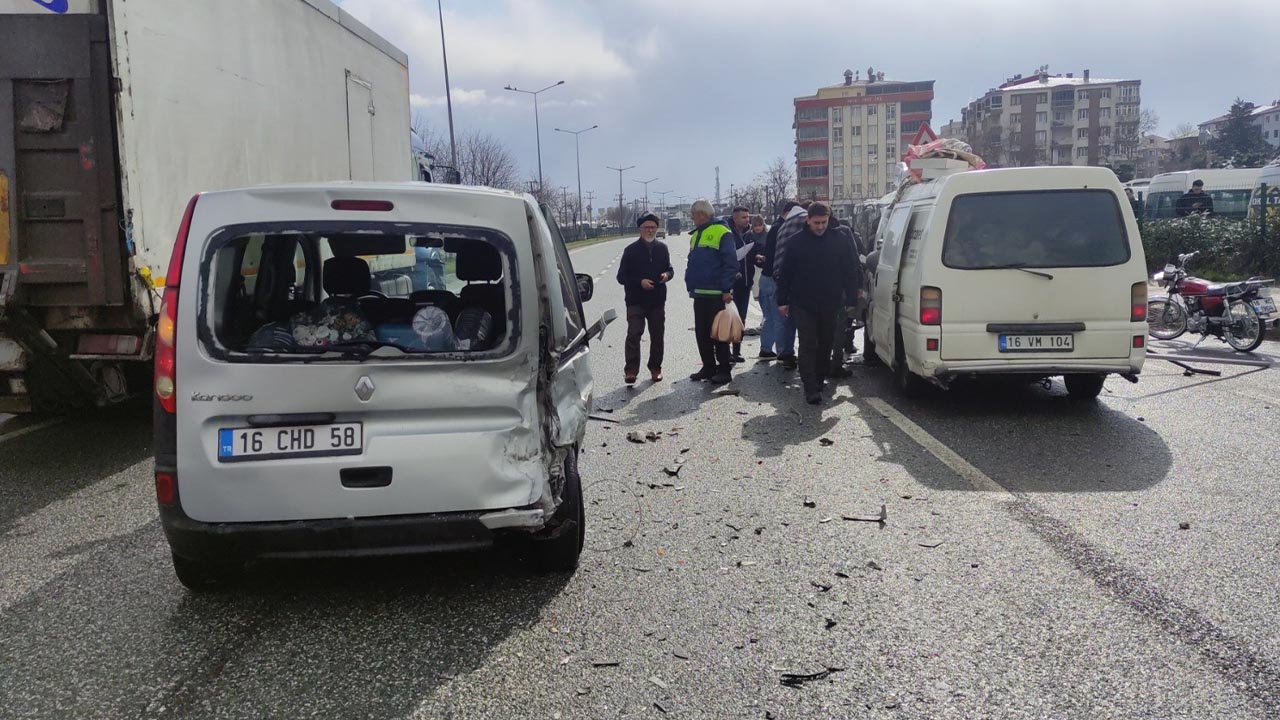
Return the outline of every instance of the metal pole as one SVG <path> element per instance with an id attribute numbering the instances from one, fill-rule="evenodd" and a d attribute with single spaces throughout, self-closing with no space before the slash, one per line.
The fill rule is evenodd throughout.
<path id="1" fill-rule="evenodd" d="M 656 181 L 658 178 L 655 177 L 648 180 L 635 180 L 633 181 L 644 185 L 645 189 L 644 206 L 645 211 L 648 212 L 648 189 L 649 183 Z"/>
<path id="2" fill-rule="evenodd" d="M 538 107 L 538 94 L 566 83 L 562 80 L 537 91 L 532 91 L 522 90 L 510 85 L 504 87 L 504 90 L 532 95 L 534 99 L 535 113 L 535 124 L 538 170 L 538 183 L 539 193 L 542 192 L 543 179 L 540 143 L 540 125 Z M 542 196 L 538 200 L 543 201 Z"/>
<path id="3" fill-rule="evenodd" d="M 445 35 L 443 21 L 442 0 L 438 0 L 438 8 L 441 36 L 444 71 L 446 90 L 446 98 L 450 136 L 451 156 L 451 164 L 455 172 L 458 171 L 455 136 L 454 131 L 454 123 L 452 111 L 450 81 L 447 60 L 447 50 L 445 44 Z"/>
<path id="4" fill-rule="evenodd" d="M 622 174 L 627 170 L 632 169 L 636 166 L 619 167 L 605 166 L 609 169 L 619 172 L 619 187 L 618 226 L 619 234 L 623 233 L 622 232 L 623 215 L 625 211 L 623 203 L 624 202 L 623 183 Z"/>
<path id="5" fill-rule="evenodd" d="M 581 180 L 580 157 L 580 146 L 579 141 L 580 135 L 591 130 L 598 128 L 598 124 L 591 127 L 576 131 L 564 130 L 559 128 L 555 128 L 556 131 L 574 135 L 575 139 L 575 155 L 577 171 L 578 199 L 578 203 L 575 216 L 579 219 L 582 211 L 582 195 Z"/>

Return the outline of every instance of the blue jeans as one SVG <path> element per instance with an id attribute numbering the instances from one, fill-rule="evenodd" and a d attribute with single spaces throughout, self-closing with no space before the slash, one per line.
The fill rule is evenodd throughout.
<path id="1" fill-rule="evenodd" d="M 762 275 L 759 279 L 759 301 L 764 318 L 760 332 L 760 352 L 774 351 L 779 335 L 781 317 L 778 311 L 776 301 L 776 284 L 773 277 Z"/>

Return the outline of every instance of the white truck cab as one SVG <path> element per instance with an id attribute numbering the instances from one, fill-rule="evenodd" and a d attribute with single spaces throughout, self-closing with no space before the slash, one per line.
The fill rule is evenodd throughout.
<path id="1" fill-rule="evenodd" d="M 956 172 L 906 188 L 887 211 L 878 234 L 880 252 L 871 292 L 866 349 L 867 362 L 891 366 L 904 393 L 916 394 L 928 383 L 944 386 L 960 376 L 996 374 L 1038 378 L 1062 375 L 1071 396 L 1093 398 L 1100 393 L 1106 374 L 1119 374 L 1135 381 L 1145 359 L 1147 285 L 1142 240 L 1120 183 L 1108 169 L 1075 167 L 1040 167 Z"/>

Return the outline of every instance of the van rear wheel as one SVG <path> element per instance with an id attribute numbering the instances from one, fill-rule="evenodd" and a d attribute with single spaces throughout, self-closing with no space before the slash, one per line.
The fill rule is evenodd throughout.
<path id="1" fill-rule="evenodd" d="M 925 379 L 911 371 L 905 355 L 905 350 L 899 333 L 896 345 L 894 373 L 897 387 L 900 394 L 907 398 L 918 398 L 924 395 L 928 390 L 928 384 Z"/>
<path id="2" fill-rule="evenodd" d="M 1090 374 L 1086 375 L 1064 375 L 1064 381 L 1069 397 L 1074 400 L 1092 400 L 1097 398 L 1102 391 L 1106 376 L 1101 374 Z"/>
<path id="3" fill-rule="evenodd" d="M 562 501 L 554 519 L 554 526 L 548 530 L 557 534 L 544 538 L 536 538 L 533 542 L 534 561 L 543 572 L 572 572 L 578 567 L 580 555 L 585 541 L 585 509 L 580 477 L 578 471 L 576 449 L 569 449 L 564 463 L 565 485 Z"/>

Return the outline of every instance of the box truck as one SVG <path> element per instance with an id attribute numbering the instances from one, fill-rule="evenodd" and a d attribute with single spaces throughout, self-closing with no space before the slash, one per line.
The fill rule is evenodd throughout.
<path id="1" fill-rule="evenodd" d="M 419 161 L 411 150 L 407 56 L 328 0 L 0 0 L 0 413 L 55 412 L 111 403 L 148 388 L 159 300 L 175 235 L 187 200 L 198 192 L 274 182 L 419 179 Z"/>

